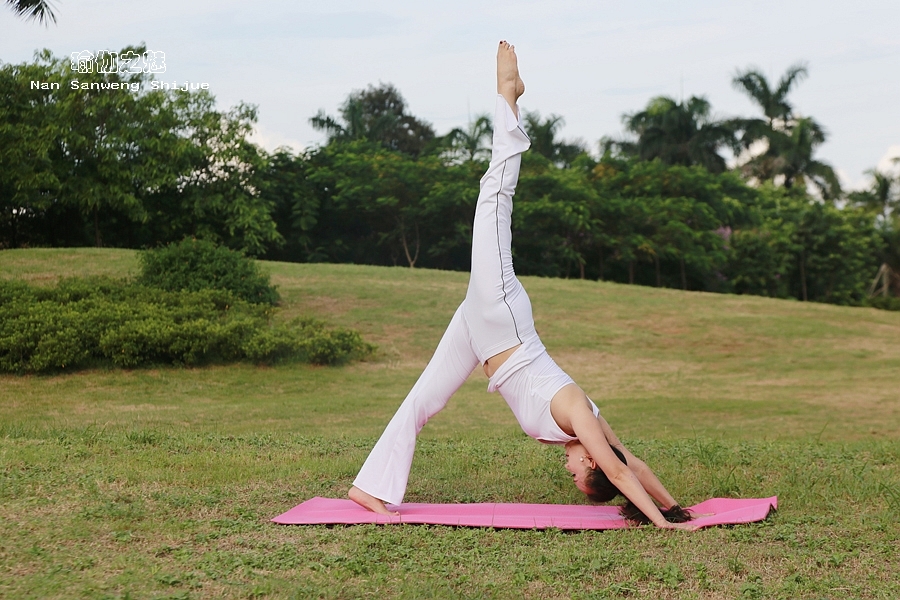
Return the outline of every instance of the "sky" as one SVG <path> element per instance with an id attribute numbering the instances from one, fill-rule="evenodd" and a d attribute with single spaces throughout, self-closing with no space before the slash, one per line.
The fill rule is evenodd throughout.
<path id="1" fill-rule="evenodd" d="M 834 166 L 847 189 L 865 187 L 868 169 L 891 167 L 891 157 L 900 157 L 900 8 L 898 0 L 816 0 L 548 1 L 490 2 L 463 0 L 439 3 L 420 0 L 367 1 L 195 0 L 138 2 L 119 0 L 52 0 L 58 21 L 48 27 L 16 17 L 8 7 L 0 7 L 0 62 L 30 62 L 36 50 L 47 48 L 61 58 L 80 51 L 115 50 L 140 43 L 165 54 L 166 72 L 156 78 L 176 83 L 207 83 L 222 110 L 243 101 L 258 106 L 259 118 L 253 140 L 270 150 L 283 145 L 298 151 L 325 140 L 308 122 L 321 109 L 334 116 L 350 92 L 381 83 L 393 83 L 405 97 L 410 114 L 433 124 L 439 135 L 464 124 L 475 115 L 491 110 L 495 91 L 494 56 L 497 42 L 504 38 L 515 44 L 527 94 L 519 101 L 523 109 L 564 116 L 563 139 L 580 139 L 596 151 L 601 136 L 622 137 L 622 114 L 639 111 L 655 96 L 666 95 L 679 100 L 695 95 L 708 98 L 717 117 L 758 116 L 760 110 L 730 84 L 737 70 L 755 67 L 774 83 L 793 63 L 806 62 L 810 74 L 789 96 L 799 115 L 815 117 L 829 135 L 816 157 Z"/>

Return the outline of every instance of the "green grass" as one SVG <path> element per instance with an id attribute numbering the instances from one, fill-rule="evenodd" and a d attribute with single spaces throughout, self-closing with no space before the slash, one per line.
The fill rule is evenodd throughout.
<path id="1" fill-rule="evenodd" d="M 894 598 L 900 596 L 897 516 L 900 506 L 900 345 L 900 313 L 589 282 L 525 278 L 541 336 L 556 360 L 583 386 L 628 446 L 647 461 L 684 505 L 713 496 L 779 496 L 780 511 L 764 523 L 684 534 L 646 529 L 599 532 L 512 531 L 415 526 L 280 527 L 267 520 L 310 496 L 343 496 L 374 441 L 426 362 L 465 290 L 466 274 L 356 266 L 265 263 L 284 299 L 283 316 L 312 315 L 359 330 L 380 348 L 377 358 L 341 368 L 236 365 L 207 368 L 91 371 L 53 376 L 0 376 L 0 598 L 190 598 L 425 597 Z M 406 500 L 429 502 L 584 502 L 563 469 L 560 449 L 535 443 L 522 434 L 501 398 L 485 393 L 486 379 L 477 373 L 421 434 Z M 130 250 L 0 250 L 0 275 L 48 285 L 61 276 L 96 274 L 123 276 L 137 272 Z"/>

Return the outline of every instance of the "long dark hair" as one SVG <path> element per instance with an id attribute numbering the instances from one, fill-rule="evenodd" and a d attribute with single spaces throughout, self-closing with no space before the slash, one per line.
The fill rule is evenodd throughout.
<path id="1" fill-rule="evenodd" d="M 604 472 L 598 468 L 589 468 L 588 473 L 584 481 L 586 487 L 590 490 L 587 494 L 588 499 L 593 502 L 600 503 L 607 502 L 622 494 L 620 490 L 612 483 Z M 635 523 L 647 524 L 652 521 L 629 499 L 625 504 L 620 507 L 620 514 L 627 520 Z M 667 521 L 673 523 L 681 523 L 689 521 L 693 518 L 689 510 L 683 509 L 678 505 L 659 511 Z M 622 463 L 628 465 L 622 452 L 616 448 L 611 446 L 612 450 Z"/>
<path id="2" fill-rule="evenodd" d="M 666 509 L 659 509 L 666 521 L 673 523 L 684 523 L 692 520 L 693 516 L 690 510 L 681 508 L 678 504 Z M 620 507 L 620 514 L 627 520 L 639 524 L 649 524 L 651 521 L 640 509 L 629 500 L 626 504 Z"/>
<path id="3" fill-rule="evenodd" d="M 587 494 L 588 499 L 593 502 L 598 503 L 608 502 L 617 496 L 621 495 L 621 491 L 612 483 L 602 469 L 589 467 L 587 476 L 584 481 L 586 487 L 590 490 Z M 612 450 L 622 463 L 627 465 L 627 462 L 622 452 L 616 448 L 611 446 Z"/>

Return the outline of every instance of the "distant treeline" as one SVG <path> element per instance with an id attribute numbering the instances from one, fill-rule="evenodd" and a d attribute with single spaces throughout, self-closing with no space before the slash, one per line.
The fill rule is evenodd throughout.
<path id="1" fill-rule="evenodd" d="M 310 121 L 327 136 L 327 144 L 299 153 L 281 149 L 270 154 L 247 140 L 256 120 L 255 108 L 244 105 L 220 112 L 208 90 L 159 90 L 145 73 L 91 73 L 45 51 L 30 64 L 0 64 L 0 68 L 0 247 L 79 246 L 153 247 L 187 237 L 206 238 L 263 258 L 300 262 L 341 262 L 464 270 L 469 268 L 471 223 L 480 178 L 489 155 L 491 119 L 485 114 L 441 137 L 430 125 L 409 114 L 399 91 L 387 84 L 351 93 L 336 117 L 321 112 Z M 678 102 L 661 96 L 623 119 L 629 139 L 601 139 L 599 160 L 581 144 L 558 139 L 563 118 L 529 113 L 524 118 L 533 146 L 525 156 L 513 214 L 515 266 L 518 274 L 598 279 L 684 289 L 754 294 L 845 304 L 865 304 L 877 272 L 893 295 L 900 295 L 900 283 L 892 274 L 900 269 L 900 179 L 874 170 L 871 190 L 848 194 L 842 191 L 831 167 L 815 159 L 815 149 L 825 141 L 824 129 L 810 117 L 797 118 L 786 96 L 807 70 L 797 64 L 774 86 L 753 69 L 739 74 L 733 83 L 759 104 L 762 116 L 715 121 L 703 97 Z M 71 88 L 75 80 L 116 85 L 116 91 Z M 738 156 L 737 167 L 726 168 L 727 155 Z M 142 47 L 122 50 L 142 54 Z"/>

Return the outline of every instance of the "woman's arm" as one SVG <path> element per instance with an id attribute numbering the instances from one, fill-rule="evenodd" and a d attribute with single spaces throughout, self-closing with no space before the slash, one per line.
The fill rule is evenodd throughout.
<path id="1" fill-rule="evenodd" d="M 628 466 L 638 479 L 645 491 L 661 505 L 664 509 L 668 509 L 678 504 L 649 467 L 641 460 L 635 456 L 622 444 L 603 417 L 599 415 L 595 417 L 599 422 L 609 445 L 618 449 L 625 456 Z"/>
<path id="2" fill-rule="evenodd" d="M 594 415 L 583 391 L 573 384 L 560 390 L 551 402 L 551 414 L 564 431 L 572 431 L 597 464 L 613 484 L 659 528 L 696 529 L 689 523 L 672 524 L 665 519 L 633 471 L 619 460 L 613 452 L 600 421 Z"/>

